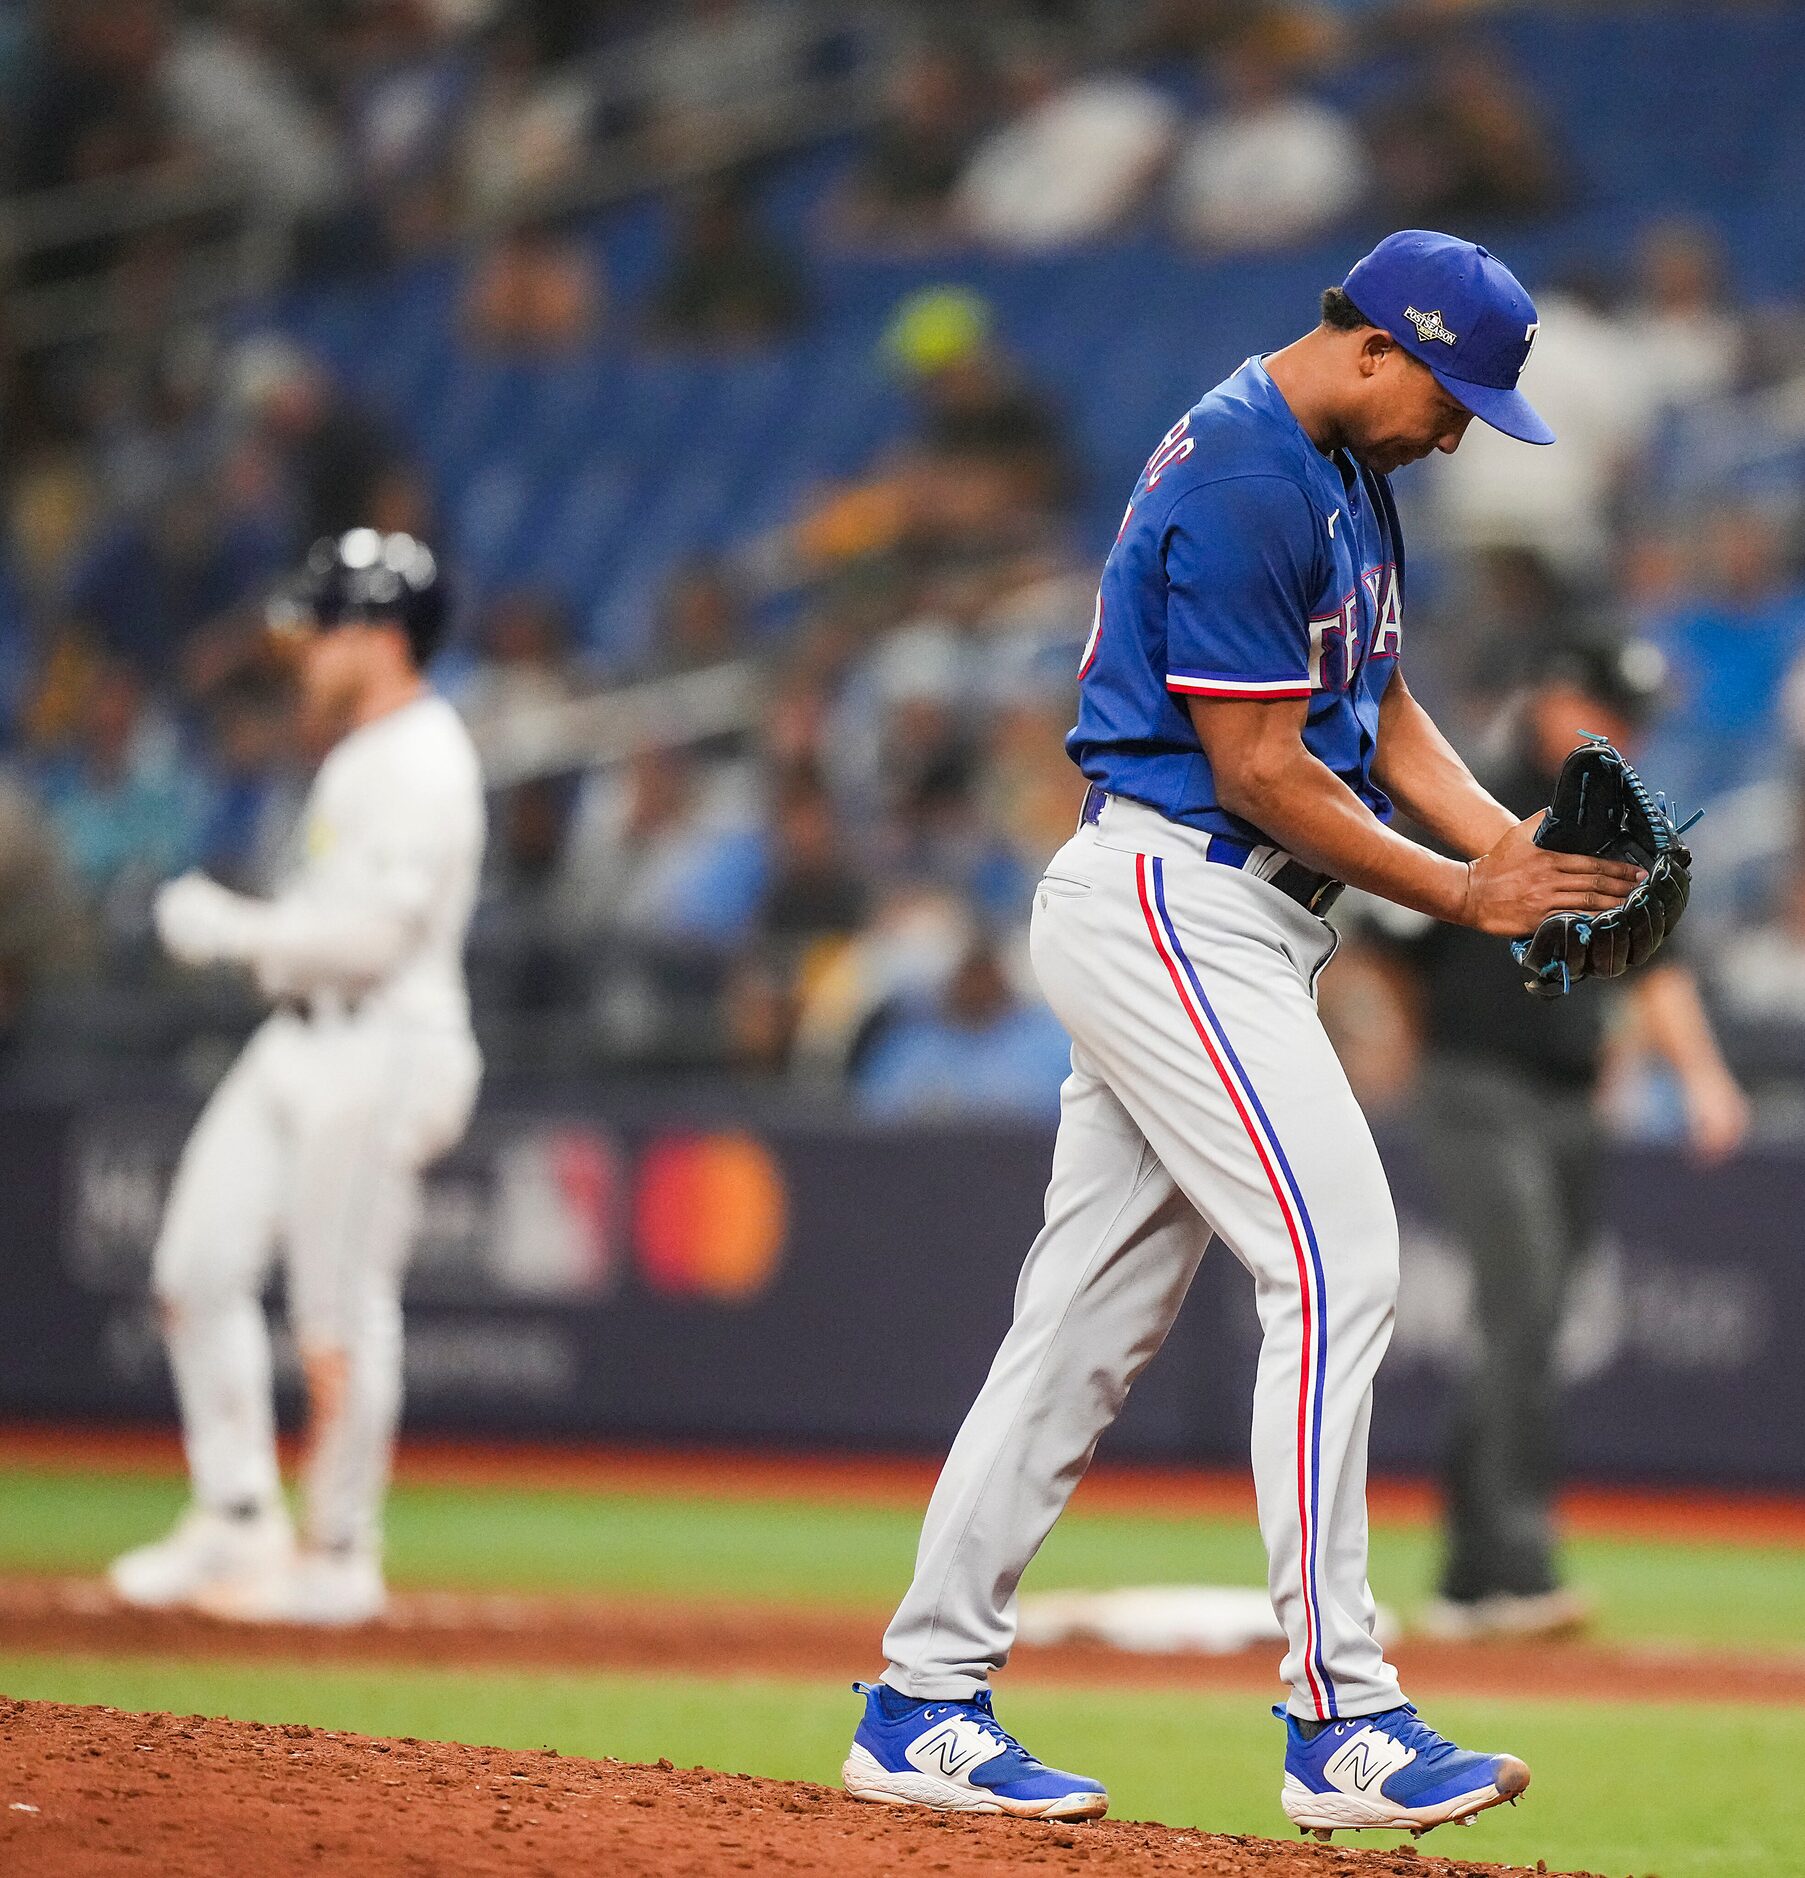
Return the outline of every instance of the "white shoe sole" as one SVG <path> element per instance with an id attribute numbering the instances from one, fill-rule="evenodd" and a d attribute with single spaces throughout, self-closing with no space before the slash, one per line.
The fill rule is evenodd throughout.
<path id="1" fill-rule="evenodd" d="M 309 1587 L 276 1580 L 242 1579 L 220 1582 L 195 1595 L 189 1606 L 200 1614 L 228 1623 L 327 1629 L 355 1628 L 378 1620 L 387 1608 L 387 1596 L 381 1589 L 353 1595 L 323 1595 Z"/>
<path id="2" fill-rule="evenodd" d="M 1405 1808 L 1378 1796 L 1338 1791 L 1316 1792 L 1288 1773 L 1281 1794 L 1281 1806 L 1294 1825 L 1324 1837 L 1336 1830 L 1401 1830 L 1420 1834 L 1443 1824 L 1469 1824 L 1484 1810 L 1520 1796 L 1529 1784 L 1528 1769 L 1522 1768 L 1522 1779 L 1505 1792 L 1492 1782 L 1427 1808 Z"/>
<path id="3" fill-rule="evenodd" d="M 175 1588 L 165 1585 L 146 1586 L 131 1569 L 127 1560 L 121 1559 L 109 1566 L 106 1575 L 109 1586 L 122 1603 L 137 1609 L 152 1610 L 166 1610 L 182 1606 L 192 1594 L 192 1586 Z"/>
<path id="4" fill-rule="evenodd" d="M 138 1548 L 113 1560 L 106 1570 L 107 1583 L 122 1603 L 142 1610 L 169 1610 L 195 1607 L 197 1600 L 249 1575 L 260 1575 L 284 1568 L 292 1554 L 292 1538 L 285 1524 L 247 1541 L 239 1556 L 216 1564 L 211 1571 L 203 1571 L 178 1559 L 172 1564 L 161 1544 Z"/>
<path id="5" fill-rule="evenodd" d="M 350 1606 L 295 1605 L 238 1594 L 226 1588 L 197 1595 L 187 1606 L 198 1614 L 221 1622 L 241 1625 L 333 1630 L 358 1628 L 379 1621 L 386 1607 L 382 1604 Z"/>
<path id="6" fill-rule="evenodd" d="M 1018 1801 L 942 1777 L 916 1772 L 898 1773 L 883 1769 L 869 1752 L 855 1743 L 842 1768 L 844 1790 L 854 1799 L 887 1805 L 920 1807 L 939 1811 L 1005 1815 L 1064 1822 L 1102 1818 L 1108 1807 L 1107 1793 L 1083 1791 L 1036 1801 Z"/>

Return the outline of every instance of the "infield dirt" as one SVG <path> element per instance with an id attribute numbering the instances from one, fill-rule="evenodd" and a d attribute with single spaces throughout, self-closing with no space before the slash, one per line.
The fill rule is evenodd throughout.
<path id="1" fill-rule="evenodd" d="M 872 1673 L 886 1613 L 817 1609 L 808 1605 L 641 1597 L 559 1597 L 438 1591 L 396 1593 L 385 1618 L 351 1632 L 309 1632 L 304 1647 L 309 1662 L 613 1670 L 712 1676 L 740 1674 L 840 1683 Z M 1391 1652 L 1414 1694 L 1651 1702 L 1719 1699 L 1731 1687 L 1743 1703 L 1805 1704 L 1805 1654 L 1770 1656 L 1682 1646 L 1613 1646 L 1573 1640 L 1458 1645 L 1409 1640 Z M 94 1579 L 0 1574 L 0 1653 L 147 1656 L 232 1662 L 293 1661 L 303 1647 L 293 1630 L 228 1625 L 189 1613 L 126 1610 Z M 1266 1645 L 1224 1656 L 1132 1654 L 1103 1644 L 1075 1641 L 1051 1646 L 1019 1645 L 1011 1658 L 1008 1683 L 1121 1688 L 1236 1689 L 1270 1700 L 1277 1692 L 1274 1649 Z"/>
<path id="2" fill-rule="evenodd" d="M 1066 1872 L 1137 1878 L 1472 1878 L 1524 1869 L 1468 1864 L 1405 1848 L 1352 1851 L 1119 1822 L 1069 1826 L 900 1812 L 856 1803 L 827 1788 L 696 1769 L 647 1766 L 315 1730 L 0 1699 L 0 1869 L 13 1878 L 193 1878 L 315 1870 L 375 1877 L 508 1873 L 518 1878 L 604 1872 L 611 1878 L 699 1878 L 747 1871 L 857 1878 L 899 1871 L 984 1873 L 986 1878 L 1055 1878 Z"/>

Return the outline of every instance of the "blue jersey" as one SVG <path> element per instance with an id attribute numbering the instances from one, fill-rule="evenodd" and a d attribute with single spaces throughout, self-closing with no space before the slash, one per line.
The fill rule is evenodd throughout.
<path id="1" fill-rule="evenodd" d="M 1220 806 L 1214 776 L 1185 706 L 1186 697 L 1309 700 L 1303 744 L 1384 819 L 1392 805 L 1372 779 L 1380 703 L 1400 651 L 1402 553 L 1395 508 L 1386 480 L 1341 453 L 1326 457 L 1311 443 L 1258 359 L 1252 359 L 1203 398 L 1166 436 L 1142 473 L 1104 571 L 1081 672 L 1079 715 L 1066 747 L 1086 777 L 1108 792 L 1145 803 L 1175 821 L 1256 845 L 1267 837 Z"/>

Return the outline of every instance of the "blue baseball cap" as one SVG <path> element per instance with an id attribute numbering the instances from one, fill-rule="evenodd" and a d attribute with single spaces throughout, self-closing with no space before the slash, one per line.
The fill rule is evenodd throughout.
<path id="1" fill-rule="evenodd" d="M 1342 288 L 1365 319 L 1388 332 L 1402 348 L 1427 367 L 1447 392 L 1482 421 L 1509 436 L 1535 445 L 1555 442 L 1555 434 L 1516 387 L 1538 331 L 1538 317 L 1532 300 L 1510 271 L 1483 247 L 1433 230 L 1404 230 L 1388 237 L 1351 269 Z"/>

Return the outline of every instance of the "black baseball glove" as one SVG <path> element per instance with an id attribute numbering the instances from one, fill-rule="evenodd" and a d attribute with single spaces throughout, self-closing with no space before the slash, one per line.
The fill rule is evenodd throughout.
<path id="1" fill-rule="evenodd" d="M 1587 734 L 1587 740 L 1566 758 L 1552 800 L 1534 839 L 1544 849 L 1631 862 L 1648 875 L 1621 904 L 1597 914 L 1561 912 L 1548 915 L 1530 936 L 1512 942 L 1512 956 L 1523 969 L 1525 989 L 1540 998 L 1561 996 L 1584 977 L 1612 978 L 1647 963 L 1682 916 L 1689 898 L 1691 854 L 1680 838 L 1698 816 L 1677 827 L 1663 795 L 1651 794 L 1634 768 L 1605 737 Z"/>

